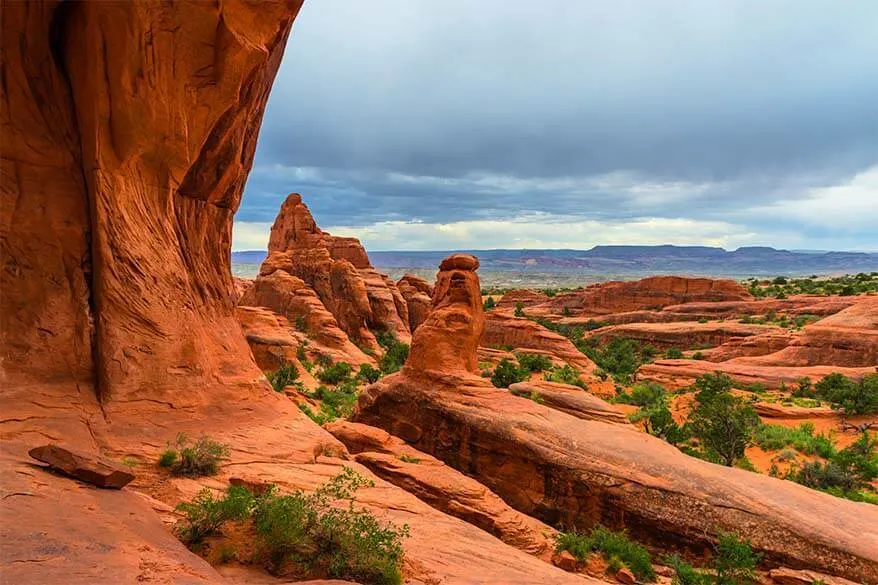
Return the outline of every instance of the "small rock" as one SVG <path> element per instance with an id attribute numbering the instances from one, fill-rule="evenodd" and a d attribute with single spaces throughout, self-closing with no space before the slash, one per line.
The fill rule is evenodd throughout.
<path id="1" fill-rule="evenodd" d="M 81 481 L 106 489 L 120 489 L 132 481 L 135 476 L 111 461 L 95 455 L 74 452 L 54 444 L 32 448 L 28 454 L 36 460 L 46 463 L 52 468 Z"/>
<path id="2" fill-rule="evenodd" d="M 654 565 L 654 570 L 657 575 L 665 577 L 673 577 L 677 574 L 674 569 L 670 567 L 661 565 Z"/>
<path id="3" fill-rule="evenodd" d="M 565 571 L 572 572 L 576 572 L 578 563 L 575 557 L 568 551 L 562 551 L 562 552 L 555 554 L 552 559 L 552 563 L 559 568 Z"/>
<path id="4" fill-rule="evenodd" d="M 625 585 L 633 585 L 636 583 L 636 579 L 632 572 L 627 568 L 623 568 L 616 572 L 615 576 L 616 580 Z"/>

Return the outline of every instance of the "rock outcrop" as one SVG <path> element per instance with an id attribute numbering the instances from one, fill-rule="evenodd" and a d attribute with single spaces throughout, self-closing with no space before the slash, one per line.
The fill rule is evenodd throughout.
<path id="1" fill-rule="evenodd" d="M 85 454 L 75 452 L 55 444 L 49 444 L 44 446 L 33 448 L 28 453 L 32 458 L 45 463 L 51 468 L 69 476 L 94 485 L 101 488 L 114 489 L 120 489 L 134 480 L 135 476 L 111 461 Z"/>
<path id="2" fill-rule="evenodd" d="M 567 384 L 540 380 L 516 383 L 509 386 L 509 391 L 518 396 L 523 396 L 554 409 L 585 420 L 594 420 L 614 424 L 630 425 L 625 413 L 600 398 L 578 387 Z"/>
<path id="3" fill-rule="evenodd" d="M 809 568 L 853 579 L 874 580 L 878 577 L 878 512 L 871 507 L 838 499 L 796 484 L 732 468 L 725 468 L 689 457 L 667 443 L 623 425 L 584 420 L 492 387 L 488 382 L 472 373 L 483 316 L 477 276 L 473 269 L 452 259 L 442 264 L 431 314 L 414 336 L 410 360 L 402 370 L 373 384 L 362 394 L 355 420 L 383 429 L 484 483 L 513 507 L 555 525 L 589 527 L 598 521 L 615 528 L 627 528 L 633 536 L 657 548 L 705 554 L 718 531 L 734 532 L 750 539 L 768 567 L 784 565 Z"/>
<path id="4" fill-rule="evenodd" d="M 658 276 L 635 281 L 602 283 L 586 287 L 581 290 L 557 295 L 540 305 L 530 307 L 534 314 L 568 312 L 576 316 L 593 316 L 630 311 L 662 309 L 664 306 L 698 302 L 741 301 L 752 300 L 752 295 L 740 284 L 731 280 L 719 280 L 704 278 L 691 278 L 675 276 Z"/>
<path id="5" fill-rule="evenodd" d="M 715 347 L 731 341 L 736 341 L 755 336 L 776 334 L 782 331 L 779 327 L 768 325 L 751 325 L 734 322 L 714 322 L 702 323 L 687 321 L 668 323 L 635 323 L 615 325 L 601 328 L 590 333 L 587 337 L 593 337 L 604 343 L 616 338 L 624 338 L 633 340 L 643 344 L 649 344 L 659 349 L 676 348 L 683 350 L 708 347 Z"/>
<path id="6" fill-rule="evenodd" d="M 332 236 L 319 228 L 299 194 L 293 192 L 284 202 L 271 230 L 268 257 L 261 268 L 260 275 L 267 275 L 277 270 L 282 270 L 301 279 L 314 290 L 327 309 L 334 315 L 341 328 L 354 341 L 374 351 L 380 350 L 372 331 L 390 331 L 402 342 L 410 343 L 410 330 L 407 304 L 395 283 L 372 267 L 364 248 L 356 238 Z"/>
<path id="7" fill-rule="evenodd" d="M 426 318 L 431 306 L 432 286 L 423 279 L 414 275 L 406 274 L 395 284 L 405 301 L 407 310 L 410 330 L 413 333 Z"/>
<path id="8" fill-rule="evenodd" d="M 427 454 L 418 451 L 380 429 L 346 421 L 338 421 L 327 425 L 327 430 L 346 445 L 357 461 L 385 480 L 404 489 L 438 510 L 462 519 L 492 534 L 508 544 L 545 560 L 550 558 L 554 550 L 556 530 L 535 519 L 516 511 L 483 485 Z"/>
<path id="9" fill-rule="evenodd" d="M 485 328 L 481 343 L 488 347 L 512 347 L 514 351 L 522 351 L 535 350 L 548 353 L 558 360 L 571 365 L 585 374 L 591 374 L 596 368 L 595 364 L 586 356 L 578 350 L 570 340 L 563 336 L 548 329 L 537 323 L 526 318 L 516 317 L 510 314 L 498 311 L 490 311 L 485 314 Z"/>

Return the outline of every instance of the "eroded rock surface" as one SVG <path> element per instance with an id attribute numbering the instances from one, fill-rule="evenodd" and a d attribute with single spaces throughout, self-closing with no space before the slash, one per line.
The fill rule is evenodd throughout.
<path id="1" fill-rule="evenodd" d="M 878 510 L 784 481 L 691 458 L 665 442 L 621 425 L 581 419 L 497 389 L 471 372 L 483 317 L 475 271 L 459 269 L 440 271 L 433 312 L 415 334 L 410 361 L 399 373 L 382 379 L 362 393 L 355 420 L 381 428 L 481 481 L 515 508 L 557 525 L 588 527 L 599 521 L 614 528 L 627 528 L 634 537 L 664 550 L 682 549 L 702 555 L 719 529 L 749 538 L 769 566 L 799 566 L 866 581 L 878 577 Z M 440 343 L 443 360 L 430 360 L 426 349 Z M 438 339 L 439 324 L 448 322 L 443 339 Z"/>

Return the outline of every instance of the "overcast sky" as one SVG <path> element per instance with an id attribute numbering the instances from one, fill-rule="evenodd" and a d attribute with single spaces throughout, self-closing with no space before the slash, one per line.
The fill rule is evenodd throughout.
<path id="1" fill-rule="evenodd" d="M 294 26 L 267 108 L 255 162 L 235 224 L 234 249 L 265 249 L 270 225 L 287 193 L 300 191 L 321 226 L 334 234 L 358 236 L 369 249 L 589 248 L 598 244 L 648 244 L 767 245 L 800 249 L 878 250 L 878 4 L 875 0 L 697 0 L 529 1 L 507 0 L 307 0 Z"/>

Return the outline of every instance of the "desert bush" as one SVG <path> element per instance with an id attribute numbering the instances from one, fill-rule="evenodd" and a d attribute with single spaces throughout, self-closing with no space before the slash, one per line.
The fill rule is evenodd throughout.
<path id="1" fill-rule="evenodd" d="M 567 551 L 580 561 L 586 561 L 590 552 L 599 552 L 608 560 L 614 557 L 618 558 L 639 580 L 654 581 L 656 576 L 649 551 L 643 546 L 632 540 L 623 532 L 616 532 L 602 526 L 598 525 L 587 535 L 571 532 L 561 532 L 556 537 L 556 552 Z"/>
<path id="2" fill-rule="evenodd" d="M 784 427 L 780 425 L 762 424 L 756 430 L 754 437 L 756 444 L 764 450 L 778 450 L 791 446 L 797 451 L 809 455 L 815 455 L 828 459 L 834 456 L 836 450 L 832 438 L 822 434 L 815 435 L 815 426 L 810 423 L 803 423 L 795 428 Z"/>
<path id="3" fill-rule="evenodd" d="M 495 368 L 490 380 L 494 386 L 500 388 L 507 388 L 512 384 L 526 380 L 529 376 L 529 372 L 523 368 L 519 368 L 516 364 L 504 357 Z"/>
<path id="4" fill-rule="evenodd" d="M 585 382 L 581 380 L 579 373 L 577 370 L 568 364 L 563 365 L 565 366 L 551 368 L 544 376 L 545 381 L 569 384 L 587 390 L 587 386 Z"/>
<path id="5" fill-rule="evenodd" d="M 878 414 L 878 374 L 867 374 L 859 380 L 848 378 L 839 373 L 834 373 L 825 377 L 815 385 L 814 389 L 817 396 L 829 402 L 834 409 L 841 410 L 845 415 Z"/>
<path id="6" fill-rule="evenodd" d="M 351 415 L 358 398 L 356 380 L 347 379 L 334 387 L 320 386 L 313 392 L 306 394 L 311 398 L 320 402 L 320 415 L 309 416 L 319 424 L 332 421 L 338 418 L 345 418 Z M 309 412 L 302 410 L 307 414 Z"/>
<path id="7" fill-rule="evenodd" d="M 539 372 L 550 369 L 553 365 L 551 359 L 545 355 L 522 353 L 515 354 L 520 367 L 530 372 Z"/>
<path id="8" fill-rule="evenodd" d="M 496 303 L 493 298 L 494 297 L 489 296 L 485 301 L 483 305 L 483 309 L 486 311 L 492 310 L 496 307 Z"/>
<path id="9" fill-rule="evenodd" d="M 698 390 L 696 397 L 697 405 L 688 418 L 686 429 L 697 439 L 708 456 L 714 455 L 718 461 L 727 466 L 732 466 L 737 459 L 743 457 L 744 451 L 753 441 L 753 436 L 761 421 L 750 403 L 742 398 L 731 395 L 728 391 L 732 381 L 722 374 L 708 374 L 698 378 L 694 385 Z"/>
<path id="10" fill-rule="evenodd" d="M 367 511 L 354 509 L 353 496 L 357 489 L 373 484 L 349 468 L 309 495 L 299 491 L 286 495 L 280 495 L 271 490 L 257 500 L 253 512 L 253 516 L 260 556 L 272 573 L 281 574 L 303 568 L 317 569 L 331 578 L 348 579 L 368 584 L 383 585 L 395 585 L 402 582 L 401 568 L 404 555 L 402 539 L 408 536 L 408 526 L 383 525 Z"/>
<path id="11" fill-rule="evenodd" d="M 756 567 L 760 559 L 760 555 L 752 551 L 752 546 L 749 540 L 742 540 L 734 534 L 721 532 L 718 536 L 718 541 L 714 548 L 714 554 L 711 567 L 707 570 L 694 568 L 677 555 L 666 556 L 662 559 L 676 573 L 671 584 L 675 585 L 749 585 L 757 581 Z"/>
<path id="12" fill-rule="evenodd" d="M 293 384 L 299 378 L 299 371 L 293 363 L 286 362 L 276 371 L 266 375 L 274 390 L 282 393 L 285 387 Z"/>
<path id="13" fill-rule="evenodd" d="M 671 347 L 667 350 L 665 354 L 666 358 L 671 359 L 683 359 L 683 352 L 678 348 Z"/>
<path id="14" fill-rule="evenodd" d="M 524 308 L 523 304 L 521 302 L 517 302 L 515 306 L 514 312 L 514 316 L 517 317 L 525 317 Z"/>
<path id="15" fill-rule="evenodd" d="M 324 367 L 316 373 L 317 379 L 326 384 L 337 385 L 349 379 L 353 370 L 351 365 L 345 362 L 337 362 L 337 363 Z"/>
<path id="16" fill-rule="evenodd" d="M 615 338 L 602 347 L 597 345 L 584 347 L 584 353 L 603 370 L 609 373 L 618 383 L 629 383 L 637 369 L 652 357 L 648 346 L 640 347 L 636 341 L 624 338 Z"/>
<path id="17" fill-rule="evenodd" d="M 377 381 L 381 378 L 382 374 L 380 370 L 374 367 L 369 364 L 362 364 L 359 371 L 358 376 L 361 380 L 367 383 L 373 383 Z"/>
<path id="18" fill-rule="evenodd" d="M 254 504 L 253 495 L 245 488 L 230 485 L 224 497 L 220 498 L 215 497 L 214 492 L 208 488 L 202 489 L 191 502 L 179 504 L 175 509 L 184 514 L 185 520 L 176 529 L 177 535 L 184 544 L 191 546 L 198 544 L 206 537 L 218 531 L 225 522 L 236 520 L 244 520 L 249 516 Z"/>
<path id="19" fill-rule="evenodd" d="M 399 342 L 396 337 L 392 332 L 385 332 L 378 336 L 379 344 L 385 349 L 385 353 L 379 361 L 379 368 L 385 374 L 390 374 L 398 371 L 402 368 L 409 355 L 410 345 Z"/>
<path id="20" fill-rule="evenodd" d="M 176 439 L 175 444 L 162 453 L 159 460 L 159 465 L 170 469 L 173 474 L 191 477 L 214 475 L 218 472 L 220 462 L 228 457 L 229 451 L 228 446 L 214 440 L 203 434 L 195 443 L 190 445 L 186 433 L 179 433 Z"/>
<path id="21" fill-rule="evenodd" d="M 634 405 L 644 407 L 660 405 L 666 401 L 667 392 L 660 384 L 653 382 L 642 382 L 634 385 L 631 389 L 629 393 L 621 392 L 614 398 L 614 402 Z"/>

